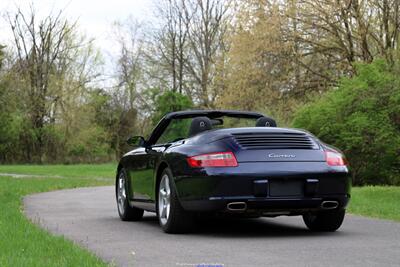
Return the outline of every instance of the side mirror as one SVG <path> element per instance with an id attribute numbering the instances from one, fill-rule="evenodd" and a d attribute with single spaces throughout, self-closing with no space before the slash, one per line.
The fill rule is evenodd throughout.
<path id="1" fill-rule="evenodd" d="M 127 142 L 127 144 L 133 147 L 144 147 L 146 146 L 146 142 L 144 138 L 141 136 L 134 136 L 129 138 L 128 138 L 126 142 Z"/>

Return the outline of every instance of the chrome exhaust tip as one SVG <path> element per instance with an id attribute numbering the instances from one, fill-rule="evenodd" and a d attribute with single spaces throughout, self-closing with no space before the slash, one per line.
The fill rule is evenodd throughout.
<path id="1" fill-rule="evenodd" d="M 338 201 L 323 201 L 321 204 L 321 208 L 324 209 L 336 209 L 339 205 Z"/>
<path id="2" fill-rule="evenodd" d="M 229 211 L 233 211 L 237 212 L 244 211 L 247 209 L 247 204 L 244 202 L 232 202 L 227 204 L 227 208 Z"/>

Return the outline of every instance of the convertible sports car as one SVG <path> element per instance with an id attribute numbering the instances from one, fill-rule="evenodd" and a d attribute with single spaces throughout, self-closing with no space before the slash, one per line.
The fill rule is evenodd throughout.
<path id="1" fill-rule="evenodd" d="M 116 196 L 119 216 L 123 220 L 141 220 L 144 210 L 156 212 L 162 229 L 168 233 L 176 233 L 188 231 L 200 214 L 234 214 L 245 217 L 257 217 L 262 216 L 273 217 L 281 215 L 302 215 L 305 223 L 309 229 L 316 231 L 336 231 L 341 225 L 345 215 L 345 209 L 350 197 L 351 181 L 347 161 L 340 151 L 323 143 L 310 133 L 296 129 L 278 128 L 275 121 L 259 113 L 235 111 L 203 110 L 193 110 L 168 113 L 162 118 L 148 139 L 138 136 L 128 138 L 128 144 L 137 147 L 123 156 L 119 162 L 116 179 Z"/>

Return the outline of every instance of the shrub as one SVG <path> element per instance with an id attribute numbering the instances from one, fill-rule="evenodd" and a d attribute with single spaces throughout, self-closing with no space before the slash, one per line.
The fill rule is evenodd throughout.
<path id="1" fill-rule="evenodd" d="M 110 148 L 107 142 L 107 135 L 105 131 L 101 127 L 95 126 L 89 126 L 81 129 L 77 134 L 77 135 L 70 139 L 68 145 L 68 152 L 67 161 L 68 163 L 97 162 L 106 162 L 110 160 Z"/>
<path id="2" fill-rule="evenodd" d="M 333 89 L 321 98 L 299 110 L 296 114 L 292 123 L 294 127 L 308 129 L 326 143 L 334 145 L 343 151 L 349 160 L 353 176 L 353 181 L 355 185 L 372 184 L 393 184 L 400 185 L 400 73 L 396 67 L 390 67 L 383 61 L 376 61 L 371 64 L 362 64 L 357 67 L 357 75 L 352 78 L 345 78 L 340 83 L 339 88 Z"/>

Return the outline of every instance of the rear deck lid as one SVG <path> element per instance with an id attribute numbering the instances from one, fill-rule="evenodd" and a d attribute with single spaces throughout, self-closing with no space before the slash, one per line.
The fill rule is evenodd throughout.
<path id="1" fill-rule="evenodd" d="M 284 129 L 276 129 L 272 130 L 269 128 L 262 131 L 258 130 L 255 132 L 240 132 L 232 133 L 232 138 L 236 149 L 235 154 L 237 158 L 238 162 L 255 162 L 259 161 L 264 162 L 278 162 L 295 161 L 299 162 L 312 161 L 324 161 L 325 157 L 321 147 L 313 137 L 307 133 L 296 130 Z"/>

